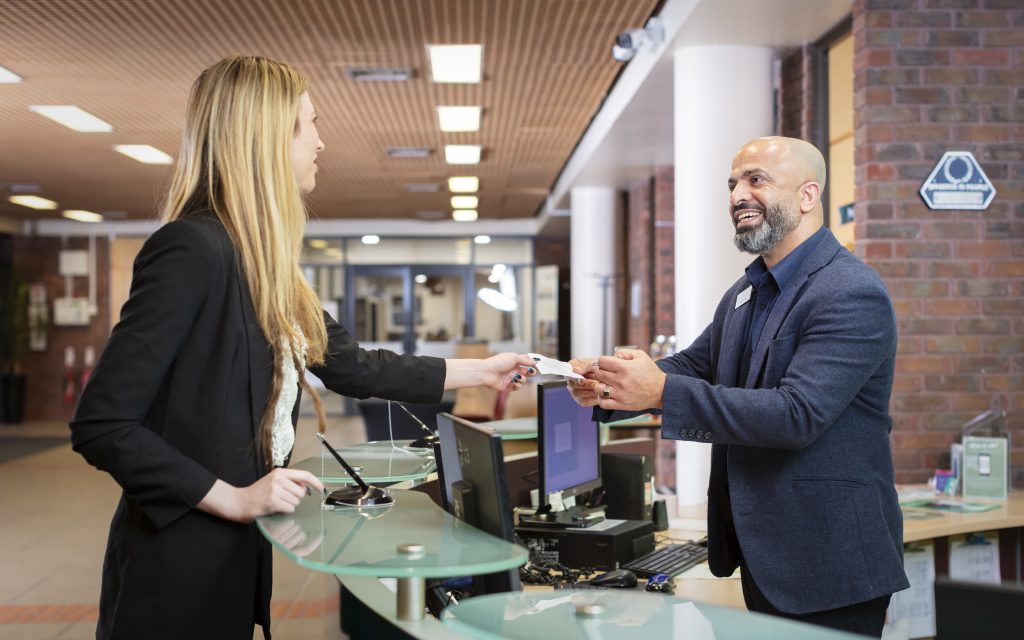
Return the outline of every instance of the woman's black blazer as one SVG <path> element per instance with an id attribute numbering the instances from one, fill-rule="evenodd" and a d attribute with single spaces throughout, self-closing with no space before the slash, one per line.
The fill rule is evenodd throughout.
<path id="1" fill-rule="evenodd" d="M 212 212 L 202 211 L 165 225 L 148 239 L 135 262 L 131 294 L 85 389 L 71 427 L 73 448 L 97 468 L 109 472 L 124 490 L 111 525 L 104 565 L 97 638 L 251 638 L 253 624 L 261 624 L 269 638 L 270 549 L 254 525 L 229 522 L 194 509 L 218 478 L 236 486 L 248 486 L 266 472 L 253 438 L 267 405 L 271 386 L 272 354 L 255 316 L 248 289 L 227 232 Z M 348 332 L 324 313 L 330 341 L 326 363 L 310 370 L 332 391 L 359 398 L 374 396 L 413 402 L 438 402 L 443 392 L 444 360 L 360 349 Z"/>

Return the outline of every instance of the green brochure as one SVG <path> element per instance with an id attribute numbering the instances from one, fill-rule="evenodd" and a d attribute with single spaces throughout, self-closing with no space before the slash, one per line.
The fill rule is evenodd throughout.
<path id="1" fill-rule="evenodd" d="M 962 486 L 964 498 L 1006 499 L 1008 488 L 1008 459 L 1009 443 L 1007 438 L 980 437 L 967 436 L 963 437 L 963 479 Z"/>

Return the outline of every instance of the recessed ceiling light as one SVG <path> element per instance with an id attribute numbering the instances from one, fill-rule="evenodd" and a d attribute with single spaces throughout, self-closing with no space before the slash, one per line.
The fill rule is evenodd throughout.
<path id="1" fill-rule="evenodd" d="M 445 145 L 445 158 L 447 163 L 452 164 L 479 164 L 481 155 L 481 145 Z"/>
<path id="2" fill-rule="evenodd" d="M 362 243 L 368 245 L 377 245 L 380 241 L 380 237 L 376 235 L 364 235 L 361 239 Z"/>
<path id="3" fill-rule="evenodd" d="M 453 193 L 476 193 L 479 188 L 479 178 L 474 176 L 461 176 L 459 177 L 450 177 L 448 180 L 449 191 Z"/>
<path id="4" fill-rule="evenodd" d="M 75 106 L 69 105 L 30 105 L 29 110 L 48 118 L 76 131 L 83 132 L 110 132 L 114 129 L 110 124 Z"/>
<path id="5" fill-rule="evenodd" d="M 478 220 L 478 212 L 474 209 L 461 209 L 452 211 L 452 217 L 454 221 L 461 222 L 472 222 Z"/>
<path id="6" fill-rule="evenodd" d="M 428 278 L 425 274 L 419 274 L 414 277 L 416 283 L 420 284 L 424 284 L 426 283 Z"/>
<path id="7" fill-rule="evenodd" d="M 474 44 L 472 45 L 427 45 L 431 68 L 432 80 L 436 83 L 477 83 L 481 82 L 482 60 L 482 45 Z"/>
<path id="8" fill-rule="evenodd" d="M 32 195 L 13 195 L 8 198 L 9 202 L 39 210 L 54 210 L 58 208 L 58 203 L 54 201 L 38 196 Z"/>
<path id="9" fill-rule="evenodd" d="M 100 214 L 85 210 L 64 210 L 62 213 L 63 217 L 82 222 L 95 223 L 102 222 L 105 218 Z"/>
<path id="10" fill-rule="evenodd" d="M 439 106 L 437 109 L 439 120 L 440 129 L 444 132 L 474 132 L 479 131 L 481 116 L 481 107 L 477 106 Z"/>
<path id="11" fill-rule="evenodd" d="M 389 157 L 396 158 L 421 158 L 430 156 L 433 150 L 429 148 L 401 147 L 391 147 L 386 149 L 386 152 Z"/>
<path id="12" fill-rule="evenodd" d="M 471 196 L 463 195 L 461 196 L 455 196 L 451 197 L 451 205 L 453 209 L 476 209 L 478 206 L 478 196 Z"/>
<path id="13" fill-rule="evenodd" d="M 320 250 L 328 248 L 329 244 L 327 240 L 323 239 L 310 239 L 307 243 L 310 248 Z"/>
<path id="14" fill-rule="evenodd" d="M 491 241 L 491 237 L 487 235 L 478 235 L 474 237 L 474 244 L 489 244 Z"/>
<path id="15" fill-rule="evenodd" d="M 12 71 L 3 67 L 0 67 L 0 84 L 11 83 L 11 84 L 18 83 L 22 83 L 22 77 L 16 74 Z"/>
<path id="16" fill-rule="evenodd" d="M 149 145 L 128 144 L 130 145 L 114 145 L 113 149 L 119 153 L 145 164 L 169 165 L 174 162 L 171 156 Z"/>

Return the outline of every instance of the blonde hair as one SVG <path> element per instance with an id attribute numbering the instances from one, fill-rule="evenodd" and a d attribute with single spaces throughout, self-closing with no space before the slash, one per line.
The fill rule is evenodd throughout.
<path id="1" fill-rule="evenodd" d="M 299 262 L 307 214 L 291 163 L 291 145 L 296 129 L 301 95 L 308 89 L 308 81 L 290 66 L 258 56 L 235 56 L 224 59 L 204 71 L 194 83 L 188 103 L 182 147 L 161 215 L 166 223 L 183 217 L 200 207 L 212 209 L 229 234 L 248 285 L 255 313 L 264 335 L 272 349 L 274 361 L 272 391 L 258 429 L 257 442 L 269 466 L 274 408 L 281 392 L 284 342 L 300 346 L 299 327 L 308 345 L 304 356 L 308 365 L 323 364 L 328 339 L 319 299 L 301 272 Z M 292 358 L 302 381 L 303 372 L 296 356 Z M 322 430 L 325 425 L 321 408 L 316 402 Z"/>

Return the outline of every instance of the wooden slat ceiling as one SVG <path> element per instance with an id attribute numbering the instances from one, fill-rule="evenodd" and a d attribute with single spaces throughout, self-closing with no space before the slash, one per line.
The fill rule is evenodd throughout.
<path id="1" fill-rule="evenodd" d="M 231 53 L 255 53 L 290 63 L 308 75 L 326 150 L 320 157 L 317 189 L 309 201 L 314 215 L 323 218 L 414 218 L 423 211 L 451 212 L 445 179 L 452 175 L 479 175 L 481 219 L 532 217 L 621 69 L 609 54 L 615 33 L 642 25 L 660 3 L 655 0 L 0 0 L 0 64 L 24 77 L 22 84 L 0 84 L 0 214 L 23 218 L 56 216 L 7 203 L 11 184 L 36 184 L 63 208 L 86 209 L 134 219 L 152 218 L 171 171 L 167 166 L 146 166 L 112 151 L 112 144 L 150 144 L 176 157 L 187 92 L 200 70 Z M 483 43 L 484 82 L 474 85 L 434 84 L 430 79 L 426 44 Z M 76 133 L 27 110 L 30 104 L 74 104 L 114 125 L 113 133 Z M 439 105 L 481 105 L 484 111 L 479 133 L 441 133 L 434 108 Z M 345 69 L 354 66 L 413 67 L 415 79 L 404 83 L 358 83 L 346 78 Z M 482 144 L 484 157 L 479 166 L 448 166 L 443 159 L 443 144 Z M 391 159 L 386 147 L 431 147 L 436 153 L 425 159 Z M 408 183 L 441 183 L 439 193 L 411 193 L 402 187 Z"/>

